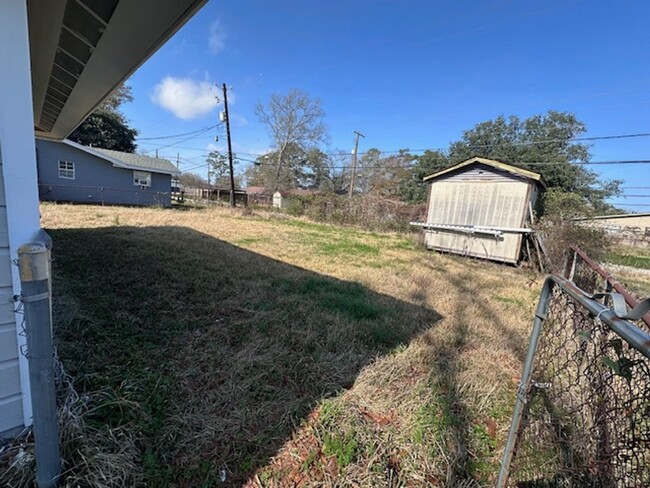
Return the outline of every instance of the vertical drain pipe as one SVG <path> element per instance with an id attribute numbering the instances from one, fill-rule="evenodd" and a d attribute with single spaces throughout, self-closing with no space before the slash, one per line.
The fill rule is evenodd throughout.
<path id="1" fill-rule="evenodd" d="M 54 372 L 54 354 L 50 302 L 51 298 L 50 279 L 50 251 L 44 243 L 29 243 L 21 246 L 18 250 L 18 261 L 22 292 L 21 299 L 24 311 L 33 417 L 33 431 L 35 440 L 36 478 L 38 488 L 52 488 L 57 486 L 61 468 L 57 419 Z"/>

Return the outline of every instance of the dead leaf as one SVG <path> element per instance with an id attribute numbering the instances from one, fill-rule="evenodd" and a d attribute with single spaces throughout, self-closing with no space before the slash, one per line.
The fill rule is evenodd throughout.
<path id="1" fill-rule="evenodd" d="M 489 417 L 486 421 L 487 432 L 490 437 L 494 438 L 496 437 L 497 429 L 497 424 L 495 420 Z"/>
<path id="2" fill-rule="evenodd" d="M 376 423 L 380 425 L 387 425 L 395 421 L 395 412 L 391 411 L 388 415 L 384 415 L 374 412 L 366 407 L 360 406 L 358 409 L 359 413 L 365 416 Z"/>

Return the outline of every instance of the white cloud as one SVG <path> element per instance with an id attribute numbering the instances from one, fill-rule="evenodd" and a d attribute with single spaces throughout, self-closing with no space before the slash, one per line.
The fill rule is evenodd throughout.
<path id="1" fill-rule="evenodd" d="M 217 91 L 213 84 L 206 81 L 196 81 L 189 78 L 176 78 L 168 76 L 155 86 L 152 97 L 152 101 L 173 113 L 177 117 L 184 120 L 199 118 L 212 112 L 220 103 Z"/>
<path id="2" fill-rule="evenodd" d="M 225 41 L 227 37 L 225 32 L 219 20 L 217 18 L 210 26 L 209 30 L 208 45 L 211 52 L 216 54 L 224 49 L 225 45 Z"/>

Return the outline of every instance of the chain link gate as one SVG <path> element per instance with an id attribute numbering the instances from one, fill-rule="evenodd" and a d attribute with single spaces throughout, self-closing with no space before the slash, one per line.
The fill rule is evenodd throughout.
<path id="1" fill-rule="evenodd" d="M 650 487 L 650 335 L 632 322 L 640 321 L 650 306 L 650 299 L 628 312 L 617 293 L 588 294 L 571 281 L 551 275 L 545 283 L 537 310 L 529 348 L 518 392 L 512 424 L 497 483 L 497 487 Z M 576 276 L 587 289 L 595 289 L 597 277 L 582 268 Z M 614 311 L 600 301 L 616 305 Z"/>

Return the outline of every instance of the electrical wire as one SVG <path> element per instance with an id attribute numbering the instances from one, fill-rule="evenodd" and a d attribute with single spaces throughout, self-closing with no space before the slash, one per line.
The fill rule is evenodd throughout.
<path id="1" fill-rule="evenodd" d="M 650 160 L 647 160 L 623 160 L 601 161 L 595 161 L 568 163 L 573 166 L 606 165 L 617 165 L 640 164 L 650 164 Z M 415 162 L 402 165 L 358 165 L 358 170 L 362 171 L 365 169 L 396 169 L 407 170 L 411 169 L 415 166 Z M 565 162 L 554 162 L 533 161 L 529 162 L 520 162 L 518 168 L 522 165 L 531 166 L 544 166 L 561 165 L 568 164 Z M 277 166 L 277 164 L 260 161 L 255 161 L 242 158 L 238 158 L 243 160 L 253 162 L 257 165 Z M 350 167 L 350 165 L 337 165 L 333 166 L 327 166 L 332 169 L 345 169 Z"/>
<path id="2" fill-rule="evenodd" d="M 585 137 L 579 137 L 567 139 L 548 139 L 515 143 L 490 144 L 474 145 L 470 147 L 474 149 L 490 147 L 491 148 L 506 146 L 527 146 L 539 144 L 547 144 L 559 142 L 583 142 L 603 140 L 611 140 L 635 138 L 646 137 L 650 137 L 650 132 L 640 132 L 642 133 L 620 134 Z M 432 148 L 409 149 L 403 148 L 403 149 L 379 151 L 379 154 L 398 154 L 403 151 L 410 154 L 415 153 L 423 153 L 427 151 L 445 151 L 449 148 L 443 147 Z M 337 151 L 335 152 L 322 152 L 328 156 L 350 156 L 350 153 Z M 255 157 L 263 156 L 265 154 L 240 152 L 242 154 Z M 175 146 L 180 149 L 195 150 L 202 150 L 205 148 L 185 147 Z M 361 155 L 368 154 L 370 151 L 361 151 L 356 154 Z M 154 143 L 149 143 L 146 145 L 157 145 Z"/>
<path id="3" fill-rule="evenodd" d="M 567 139 L 547 139 L 514 143 L 491 144 L 471 145 L 471 149 L 513 146 L 527 146 L 541 144 L 547 144 L 561 142 L 583 142 L 603 140 L 630 139 L 631 138 L 650 137 L 650 132 L 640 132 L 642 133 L 620 134 L 584 137 L 578 137 Z M 406 153 L 422 153 L 428 151 L 446 151 L 448 147 L 432 147 L 430 148 L 411 149 L 403 148 L 403 149 L 379 151 L 379 154 L 398 154 L 404 151 Z M 351 156 L 346 152 L 323 152 L 329 156 Z M 241 153 L 256 157 L 264 154 L 246 153 Z M 361 155 L 368 154 L 370 151 L 361 151 L 356 154 Z"/>
<path id="4" fill-rule="evenodd" d="M 136 137 L 136 141 L 140 142 L 141 141 L 155 140 L 170 139 L 196 134 L 202 132 L 213 129 L 217 127 L 222 124 L 221 122 L 209 127 L 205 127 L 201 129 L 195 131 L 179 134 L 160 136 L 154 137 L 140 138 Z"/>

